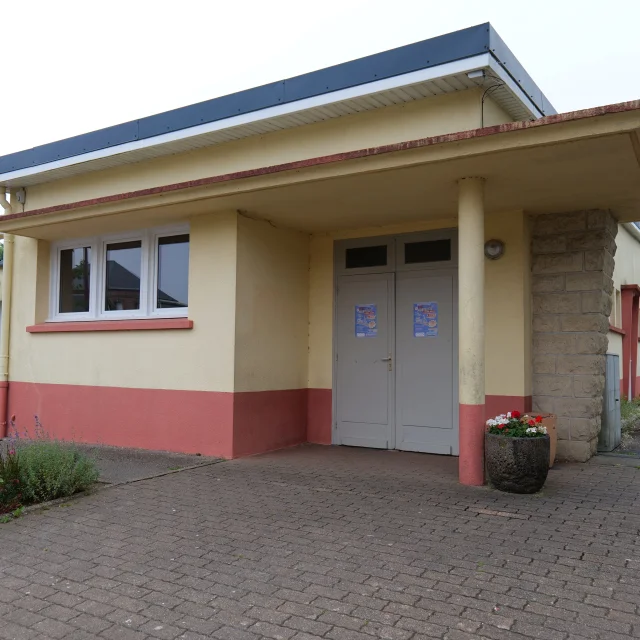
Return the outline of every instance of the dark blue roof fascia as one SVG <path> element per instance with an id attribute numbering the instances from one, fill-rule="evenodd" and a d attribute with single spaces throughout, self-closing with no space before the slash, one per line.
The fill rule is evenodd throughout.
<path id="1" fill-rule="evenodd" d="M 0 174 L 16 171 L 148 138 L 319 95 L 491 52 L 494 57 L 521 87 L 544 114 L 556 112 L 489 23 L 486 23 L 317 71 L 143 118 L 0 157 Z"/>
<path id="2" fill-rule="evenodd" d="M 554 108 L 546 97 L 507 46 L 491 25 L 487 24 L 490 34 L 490 51 L 494 58 L 501 66 L 521 88 L 541 112 L 545 115 L 552 115 L 556 113 Z"/>

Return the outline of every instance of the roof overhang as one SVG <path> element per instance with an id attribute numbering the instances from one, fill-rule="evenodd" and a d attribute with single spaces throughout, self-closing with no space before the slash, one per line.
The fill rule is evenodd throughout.
<path id="1" fill-rule="evenodd" d="M 486 206 L 489 211 L 523 210 L 533 213 L 557 213 L 580 209 L 609 208 L 622 223 L 638 219 L 640 210 L 640 101 L 634 102 L 548 117 L 532 122 L 520 122 L 327 156 L 229 174 L 65 204 L 0 217 L 0 229 L 5 232 L 46 239 L 152 225 L 217 211 L 238 210 L 281 226 L 315 232 L 455 216 L 457 209 L 457 179 L 470 175 L 486 177 Z"/>
<path id="2" fill-rule="evenodd" d="M 275 83 L 31 149 L 0 157 L 0 185 L 7 187 L 23 187 L 208 146 L 416 100 L 480 87 L 491 88 L 491 98 L 515 120 L 529 120 L 555 113 L 553 107 L 490 25 L 484 24 L 435 38 Z M 468 73 L 483 70 L 484 76 L 469 78 Z"/>

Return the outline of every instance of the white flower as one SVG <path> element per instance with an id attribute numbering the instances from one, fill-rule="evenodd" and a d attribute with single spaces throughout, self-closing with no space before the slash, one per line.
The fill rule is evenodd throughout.
<path id="1" fill-rule="evenodd" d="M 540 433 L 547 434 L 547 429 L 545 426 L 541 425 L 539 426 L 538 427 L 538 432 Z"/>
<path id="2" fill-rule="evenodd" d="M 526 429 L 526 433 L 537 433 L 538 429 L 534 427 L 530 427 Z"/>
<path id="3" fill-rule="evenodd" d="M 507 418 L 511 418 L 512 417 L 511 412 L 507 412 L 506 416 Z"/>

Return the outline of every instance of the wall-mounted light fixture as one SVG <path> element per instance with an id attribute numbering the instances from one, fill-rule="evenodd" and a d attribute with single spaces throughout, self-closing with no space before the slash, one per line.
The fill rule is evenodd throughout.
<path id="1" fill-rule="evenodd" d="M 467 73 L 467 77 L 472 80 L 480 79 L 484 79 L 485 75 L 485 71 L 483 69 L 479 69 L 477 70 L 471 71 Z"/>
<path id="2" fill-rule="evenodd" d="M 505 246 L 503 241 L 496 239 L 491 239 L 486 242 L 484 247 L 484 251 L 485 257 L 491 260 L 496 260 L 500 258 L 504 255 Z"/>

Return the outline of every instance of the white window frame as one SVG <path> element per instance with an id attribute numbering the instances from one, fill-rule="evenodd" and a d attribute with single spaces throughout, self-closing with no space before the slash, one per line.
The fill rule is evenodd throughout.
<path id="1" fill-rule="evenodd" d="M 151 285 L 147 296 L 148 300 L 149 317 L 186 317 L 189 308 L 159 309 L 157 305 L 158 271 L 159 261 L 159 257 L 158 242 L 160 238 L 188 234 L 190 234 L 189 225 L 182 226 L 162 227 L 150 230 L 151 243 L 150 241 L 149 269 L 150 277 L 149 281 Z M 191 238 L 188 245 L 191 251 Z"/>
<path id="2" fill-rule="evenodd" d="M 66 321 L 83 321 L 93 319 L 91 309 L 95 308 L 96 287 L 97 281 L 94 265 L 97 259 L 97 246 L 94 238 L 84 238 L 82 239 L 63 241 L 59 242 L 52 246 L 51 251 L 52 266 L 51 271 L 49 319 L 61 317 Z M 89 285 L 90 285 L 90 296 L 89 305 L 90 311 L 86 312 L 59 313 L 60 291 L 60 253 L 64 250 L 88 247 L 90 250 L 91 261 Z"/>
<path id="3" fill-rule="evenodd" d="M 170 317 L 188 317 L 188 307 L 171 309 L 157 309 L 158 251 L 158 240 L 163 237 L 190 234 L 189 224 L 183 225 L 157 228 L 56 242 L 51 247 L 51 270 L 49 315 L 48 322 L 61 322 L 119 320 Z M 136 310 L 108 311 L 104 309 L 104 303 L 106 291 L 106 245 L 141 240 L 140 308 Z M 90 308 L 88 312 L 79 312 L 63 313 L 59 312 L 60 287 L 60 254 L 61 250 L 88 247 L 91 251 L 90 288 Z"/>

